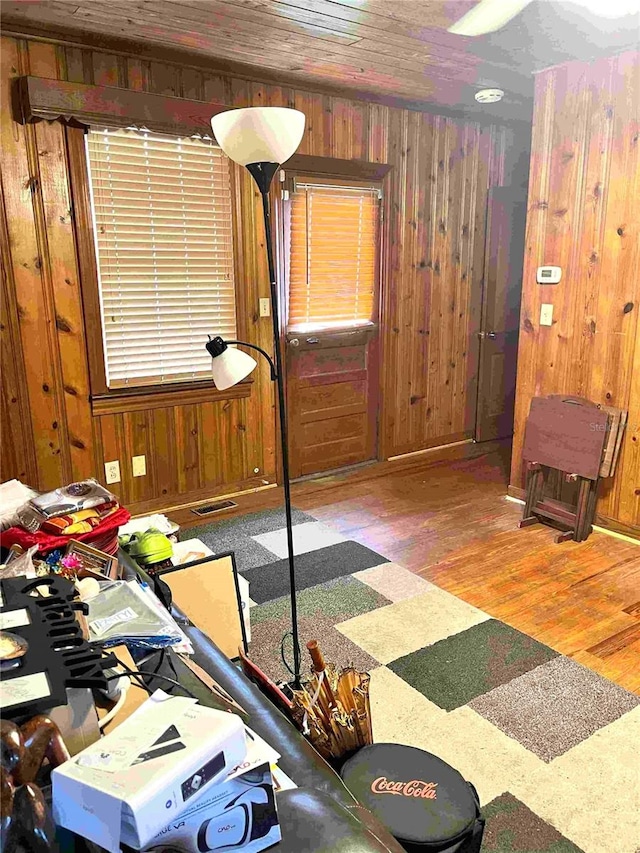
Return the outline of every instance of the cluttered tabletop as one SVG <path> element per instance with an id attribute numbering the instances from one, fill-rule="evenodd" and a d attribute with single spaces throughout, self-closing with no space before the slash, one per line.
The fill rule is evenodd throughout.
<path id="1" fill-rule="evenodd" d="M 219 849 L 221 842 L 257 853 L 281 839 L 274 792 L 296 786 L 278 766 L 279 754 L 247 725 L 242 707 L 190 658 L 194 648 L 181 623 L 158 595 L 147 569 L 170 568 L 194 556 L 191 542 L 186 555 L 166 544 L 176 540 L 177 526 L 163 516 L 134 520 L 113 494 L 95 480 L 83 480 L 41 495 L 15 480 L 0 485 L 2 511 L 0 605 L 2 849 L 6 851 L 121 850 L 123 845 L 146 851 L 161 844 L 185 850 Z M 156 663 L 170 653 L 171 669 L 161 669 Z"/>

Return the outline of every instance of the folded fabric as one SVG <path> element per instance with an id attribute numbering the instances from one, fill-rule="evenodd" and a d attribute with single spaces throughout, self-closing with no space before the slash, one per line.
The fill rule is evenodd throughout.
<path id="1" fill-rule="evenodd" d="M 125 509 L 120 507 L 105 518 L 101 519 L 99 525 L 87 533 L 68 535 L 56 535 L 40 530 L 34 532 L 18 527 L 13 527 L 0 534 L 0 543 L 7 548 L 14 544 L 18 544 L 25 550 L 37 544 L 39 553 L 44 554 L 55 549 L 65 549 L 71 538 L 82 541 L 108 553 L 114 554 L 117 549 L 117 532 L 119 527 L 130 520 L 130 513 Z"/>
<path id="2" fill-rule="evenodd" d="M 95 507 L 115 501 L 115 496 L 94 479 L 90 478 L 86 480 L 72 483 L 41 495 L 30 500 L 30 504 L 41 514 L 47 518 Z"/>
<path id="3" fill-rule="evenodd" d="M 100 525 L 101 520 L 115 512 L 119 507 L 118 502 L 110 502 L 99 507 L 87 509 L 48 519 L 43 522 L 40 529 L 46 533 L 57 535 L 75 535 L 89 532 Z"/>

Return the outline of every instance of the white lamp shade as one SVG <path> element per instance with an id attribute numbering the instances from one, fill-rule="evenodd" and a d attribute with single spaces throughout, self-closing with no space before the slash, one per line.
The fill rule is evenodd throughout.
<path id="1" fill-rule="evenodd" d="M 235 348 L 228 348 L 212 360 L 212 374 L 214 383 L 217 389 L 223 391 L 235 385 L 250 374 L 258 363 L 248 354 Z"/>
<path id="2" fill-rule="evenodd" d="M 305 115 L 298 110 L 278 107 L 258 107 L 229 110 L 218 114 L 211 119 L 212 128 L 217 142 L 228 157 L 243 166 L 258 162 L 283 163 L 294 154 L 302 139 L 305 125 Z"/>

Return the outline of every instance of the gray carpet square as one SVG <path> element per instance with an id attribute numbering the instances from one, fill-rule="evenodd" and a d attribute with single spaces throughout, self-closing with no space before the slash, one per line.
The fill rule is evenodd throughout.
<path id="1" fill-rule="evenodd" d="M 388 561 L 377 553 L 356 542 L 346 541 L 325 548 L 298 555 L 295 559 L 296 583 L 298 591 L 323 583 L 329 580 L 351 574 Z M 247 570 L 245 576 L 250 584 L 250 597 L 258 603 L 262 603 L 290 593 L 288 560 L 285 559 Z"/>
<path id="2" fill-rule="evenodd" d="M 284 508 L 253 513 L 192 528 L 181 533 L 180 541 L 196 538 L 205 543 L 215 554 L 231 551 L 235 553 L 237 568 L 242 571 L 278 561 L 279 557 L 251 537 L 275 531 L 286 525 Z M 294 525 L 315 521 L 313 517 L 296 509 L 292 509 L 292 520 Z"/>
<path id="3" fill-rule="evenodd" d="M 471 708 L 544 761 L 549 762 L 585 740 L 601 728 L 611 723 L 640 704 L 640 698 L 566 657 L 560 656 L 469 702 Z"/>
<path id="4" fill-rule="evenodd" d="M 339 632 L 334 626 L 348 618 L 382 607 L 390 603 L 383 595 L 352 577 L 347 576 L 302 590 L 297 596 L 299 632 L 302 649 L 302 673 L 309 673 L 310 662 L 304 647 L 308 640 L 319 639 L 326 660 L 340 666 L 352 664 L 362 670 L 369 671 L 378 666 L 377 662 L 361 648 Z M 251 608 L 252 636 L 249 652 L 251 659 L 275 680 L 290 680 L 290 675 L 282 662 L 280 651 L 283 637 L 291 628 L 290 600 L 288 595 Z M 291 645 L 290 640 L 284 645 L 287 661 L 292 662 Z"/>

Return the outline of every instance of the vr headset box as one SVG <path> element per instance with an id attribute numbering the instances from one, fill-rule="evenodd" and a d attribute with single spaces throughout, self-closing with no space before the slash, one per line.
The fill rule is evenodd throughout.
<path id="1" fill-rule="evenodd" d="M 145 853 L 184 853 L 240 850 L 244 853 L 259 853 L 282 839 L 277 815 L 272 774 L 270 766 L 273 751 L 256 736 L 252 739 L 249 731 L 248 752 L 244 762 L 221 781 L 205 791 L 177 817 L 167 824 L 144 849 Z"/>
<path id="2" fill-rule="evenodd" d="M 199 705 L 195 699 L 169 696 L 158 690 L 149 700 L 112 732 L 55 769 L 52 774 L 53 814 L 56 823 L 103 847 L 111 853 L 118 853 L 121 843 L 140 850 L 170 821 L 182 812 L 206 790 L 225 777 L 246 759 L 247 745 L 244 723 L 237 715 Z"/>

